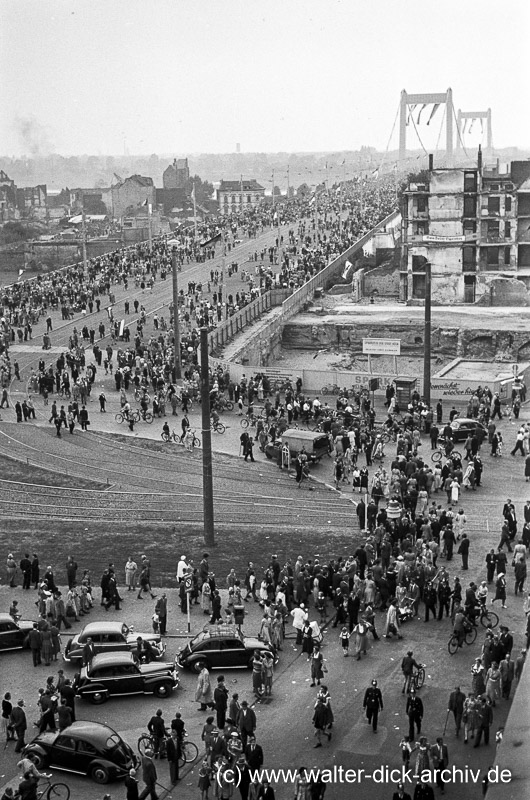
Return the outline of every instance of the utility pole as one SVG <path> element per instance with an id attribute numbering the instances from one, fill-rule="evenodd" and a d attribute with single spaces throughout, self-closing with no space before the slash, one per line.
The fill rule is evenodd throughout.
<path id="1" fill-rule="evenodd" d="M 148 200 L 147 202 L 148 222 L 148 242 L 149 252 L 153 251 L 152 250 L 152 239 L 151 216 L 151 204 Z"/>
<path id="2" fill-rule="evenodd" d="M 193 201 L 194 221 L 194 234 L 196 240 L 197 238 L 197 222 L 196 201 L 196 197 L 195 180 L 193 180 L 193 184 L 192 197 Z"/>
<path id="3" fill-rule="evenodd" d="M 424 377 L 423 396 L 426 406 L 430 408 L 431 402 L 431 262 L 425 262 L 425 303 L 424 308 L 425 312 L 424 319 Z"/>
<path id="4" fill-rule="evenodd" d="M 180 332 L 179 317 L 179 303 L 178 280 L 178 266 L 177 261 L 176 248 L 173 246 L 172 255 L 172 276 L 174 329 L 174 381 L 181 380 L 182 376 L 181 361 Z"/>
<path id="5" fill-rule="evenodd" d="M 289 200 L 290 194 L 290 166 L 288 163 L 287 168 L 287 200 Z"/>
<path id="6" fill-rule="evenodd" d="M 241 199 L 240 204 L 240 210 L 242 214 L 244 210 L 243 184 L 243 182 L 242 173 L 240 176 L 240 195 Z"/>
<path id="7" fill-rule="evenodd" d="M 272 173 L 272 204 L 274 207 L 275 201 L 275 172 L 273 168 Z"/>
<path id="8" fill-rule="evenodd" d="M 83 204 L 82 211 L 81 219 L 82 229 L 82 253 L 84 274 L 87 275 L 88 271 L 87 258 L 86 233 L 86 224 L 84 206 Z"/>
<path id="9" fill-rule="evenodd" d="M 204 532 L 204 543 L 206 547 L 215 547 L 213 492 L 212 459 L 210 408 L 210 397 L 208 335 L 207 327 L 201 327 L 200 332 L 201 374 L 201 396 L 202 430 L 203 490 Z"/>

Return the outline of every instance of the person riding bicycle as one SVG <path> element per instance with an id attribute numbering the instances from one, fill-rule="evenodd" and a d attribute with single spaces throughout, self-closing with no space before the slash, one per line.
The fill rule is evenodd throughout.
<path id="1" fill-rule="evenodd" d="M 19 800 L 38 800 L 37 788 L 39 782 L 39 778 L 29 771 L 26 771 L 18 787 L 15 797 Z"/>
<path id="2" fill-rule="evenodd" d="M 458 646 L 462 648 L 465 638 L 466 632 L 472 629 L 472 625 L 467 618 L 461 606 L 456 609 L 453 627 L 453 634 L 458 638 Z"/>
<path id="3" fill-rule="evenodd" d="M 220 420 L 220 418 L 218 412 L 214 409 L 212 409 L 210 413 L 211 422 L 213 427 L 215 428 L 218 424 Z"/>
<path id="4" fill-rule="evenodd" d="M 163 424 L 162 433 L 164 437 L 169 439 L 170 437 L 170 429 L 168 424 L 167 421 Z"/>
<path id="5" fill-rule="evenodd" d="M 411 684 L 415 669 L 419 670 L 421 665 L 417 663 L 413 656 L 413 651 L 408 651 L 406 655 L 402 660 L 401 669 L 405 679 L 403 684 L 402 693 L 409 693 Z"/>
<path id="6" fill-rule="evenodd" d="M 145 420 L 145 416 L 149 408 L 150 398 L 149 396 L 146 392 L 142 397 L 140 401 L 141 413 L 144 420 Z"/>
<path id="7" fill-rule="evenodd" d="M 128 421 L 130 417 L 131 409 L 130 403 L 127 401 L 122 407 L 121 411 L 124 418 Z"/>
<path id="8" fill-rule="evenodd" d="M 151 735 L 153 742 L 154 755 L 155 759 L 158 758 L 161 753 L 161 747 L 166 738 L 167 734 L 164 720 L 162 716 L 162 709 L 159 708 L 149 721 L 147 727 L 148 730 Z"/>

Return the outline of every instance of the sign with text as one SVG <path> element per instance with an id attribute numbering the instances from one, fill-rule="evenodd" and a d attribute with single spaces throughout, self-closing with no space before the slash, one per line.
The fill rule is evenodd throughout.
<path id="1" fill-rule="evenodd" d="M 367 338 L 363 338 L 363 354 L 376 355 L 389 355 L 396 356 L 400 355 L 401 340 L 389 339 Z"/>

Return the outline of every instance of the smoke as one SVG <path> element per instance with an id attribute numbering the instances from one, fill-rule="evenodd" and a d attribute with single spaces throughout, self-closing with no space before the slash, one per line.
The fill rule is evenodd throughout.
<path id="1" fill-rule="evenodd" d="M 15 121 L 15 126 L 22 146 L 23 152 L 32 156 L 46 156 L 53 152 L 54 146 L 49 129 L 43 125 L 33 116 L 27 116 L 25 117 L 17 117 Z"/>

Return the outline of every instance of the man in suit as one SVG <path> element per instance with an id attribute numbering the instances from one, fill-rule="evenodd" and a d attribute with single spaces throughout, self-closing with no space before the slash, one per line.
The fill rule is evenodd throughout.
<path id="1" fill-rule="evenodd" d="M 166 754 L 169 765 L 170 776 L 171 784 L 174 785 L 180 780 L 179 775 L 179 760 L 181 753 L 181 741 L 176 730 L 172 728 L 171 733 L 171 737 L 167 740 L 166 747 Z"/>
<path id="2" fill-rule="evenodd" d="M 442 773 L 447 766 L 449 761 L 448 750 L 447 746 L 444 743 L 442 737 L 437 737 L 436 744 L 431 747 L 431 757 L 432 759 L 436 777 L 436 784 L 441 790 L 442 795 L 445 791 L 445 785 Z"/>
<path id="3" fill-rule="evenodd" d="M 481 741 L 483 734 L 485 744 L 489 745 L 489 735 L 490 727 L 493 721 L 493 712 L 491 706 L 488 702 L 486 696 L 483 696 L 481 705 L 477 708 L 478 720 L 478 727 L 474 747 L 476 748 L 480 746 Z"/>
<path id="4" fill-rule="evenodd" d="M 37 625 L 37 623 L 33 623 L 33 627 L 28 636 L 28 644 L 32 653 L 33 665 L 34 667 L 41 664 L 41 651 L 42 637 Z"/>
<path id="5" fill-rule="evenodd" d="M 248 737 L 248 743 L 244 750 L 244 754 L 250 770 L 258 770 L 262 768 L 264 761 L 263 749 L 260 745 L 256 744 L 256 740 L 253 735 Z"/>
<path id="6" fill-rule="evenodd" d="M 83 666 L 88 666 L 91 662 L 95 654 L 95 647 L 92 638 L 88 637 L 86 642 L 83 648 L 82 654 Z"/>
<path id="7" fill-rule="evenodd" d="M 372 724 L 373 730 L 375 733 L 377 731 L 378 715 L 380 709 L 383 710 L 383 702 L 381 690 L 378 687 L 377 680 L 373 680 L 371 686 L 366 689 L 364 697 L 363 706 L 366 711 L 366 716 L 369 724 Z"/>
<path id="8" fill-rule="evenodd" d="M 139 794 L 138 780 L 136 777 L 136 770 L 132 768 L 129 772 L 125 779 L 125 786 L 127 791 L 126 800 L 138 800 Z"/>
<path id="9" fill-rule="evenodd" d="M 24 700 L 20 699 L 15 707 L 12 709 L 11 716 L 12 723 L 17 740 L 15 746 L 15 752 L 18 753 L 22 751 L 25 745 L 25 733 L 27 729 L 27 723 L 26 714 L 24 710 Z"/>
<path id="10" fill-rule="evenodd" d="M 76 719 L 75 714 L 75 703 L 76 693 L 70 679 L 66 679 L 64 684 L 61 688 L 60 692 L 61 698 L 65 701 L 66 705 L 70 708 L 72 720 L 74 723 Z"/>
<path id="11" fill-rule="evenodd" d="M 404 786 L 401 782 L 398 786 L 397 791 L 393 793 L 393 797 L 392 800 L 411 800 L 411 796 L 404 791 Z"/>
<path id="12" fill-rule="evenodd" d="M 224 676 L 222 675 L 217 678 L 217 685 L 214 691 L 214 700 L 216 711 L 218 729 L 221 731 L 224 729 L 226 718 L 226 714 L 228 702 L 228 690 L 224 683 Z"/>
<path id="13" fill-rule="evenodd" d="M 153 750 L 147 749 L 141 759 L 142 775 L 142 779 L 145 785 L 144 788 L 139 796 L 139 800 L 145 800 L 149 795 L 151 800 L 158 800 L 158 796 L 156 792 L 157 773 L 153 758 L 154 753 Z"/>
<path id="14" fill-rule="evenodd" d="M 256 715 L 253 709 L 249 708 L 247 701 L 242 701 L 240 710 L 236 722 L 240 732 L 243 746 L 243 749 L 247 746 L 247 741 L 254 733 L 257 721 L 256 719 Z"/>
<path id="15" fill-rule="evenodd" d="M 456 730 L 456 736 L 458 736 L 460 731 L 466 695 L 461 691 L 459 686 L 457 686 L 454 691 L 450 694 L 448 706 L 448 712 L 451 711 L 454 717 Z"/>

